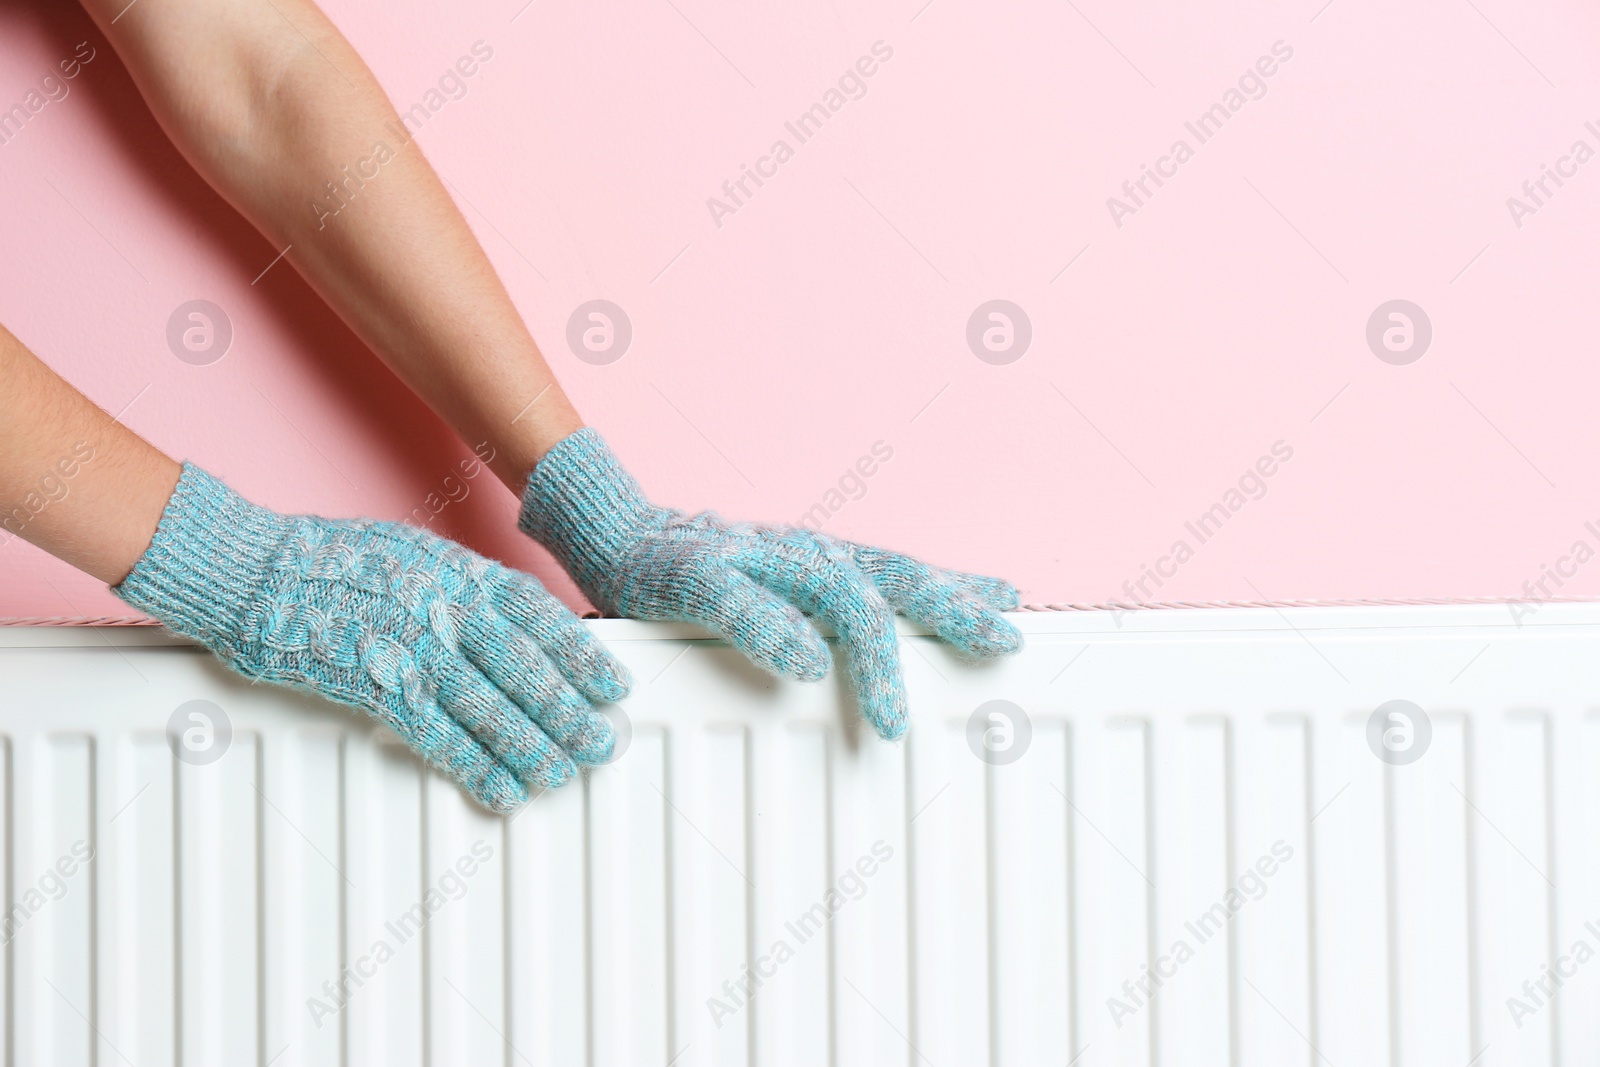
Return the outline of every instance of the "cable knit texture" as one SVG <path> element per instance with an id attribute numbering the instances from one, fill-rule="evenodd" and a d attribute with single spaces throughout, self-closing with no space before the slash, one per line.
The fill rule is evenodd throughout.
<path id="1" fill-rule="evenodd" d="M 540 461 L 525 489 L 519 527 L 551 550 L 593 603 L 607 613 L 641 619 L 695 622 L 723 636 L 754 662 L 775 674 L 807 680 L 822 679 L 831 664 L 826 645 L 805 615 L 826 620 L 842 642 L 853 689 L 865 718 L 886 740 L 901 737 L 907 728 L 906 697 L 892 615 L 898 610 L 972 656 L 991 656 L 1015 652 L 1023 645 L 1020 633 L 1000 613 L 1017 607 L 1018 591 L 1003 580 L 939 569 L 900 554 L 843 541 L 806 528 L 729 523 L 708 512 L 692 515 L 651 505 L 597 432 L 585 428 L 565 438 Z"/>
<path id="2" fill-rule="evenodd" d="M 186 464 L 149 548 L 114 592 L 128 603 L 209 648 L 229 667 L 252 679 L 292 685 L 361 709 L 392 728 L 411 748 L 491 810 L 507 813 L 528 799 L 527 784 L 551 789 L 574 777 L 577 763 L 601 764 L 611 757 L 615 733 L 591 702 L 619 700 L 628 690 L 627 672 L 568 610 L 533 580 L 424 531 L 398 523 L 282 515 L 250 503 L 198 467 Z"/>

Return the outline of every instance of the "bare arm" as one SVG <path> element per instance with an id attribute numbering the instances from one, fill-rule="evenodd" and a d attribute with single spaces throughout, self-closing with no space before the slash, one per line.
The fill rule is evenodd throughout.
<path id="1" fill-rule="evenodd" d="M 275 244 L 323 297 L 368 345 L 469 442 L 489 441 L 496 453 L 490 467 L 515 493 L 547 449 L 582 425 L 469 228 L 415 143 L 399 144 L 397 114 L 363 61 L 311 0 L 275 0 L 270 5 L 222 0 L 144 0 L 123 12 L 127 0 L 84 0 L 85 6 L 115 46 L 163 128 L 198 171 Z M 387 148 L 345 208 L 330 217 L 328 183 L 344 183 L 360 161 L 372 161 L 379 142 Z"/>
<path id="2" fill-rule="evenodd" d="M 126 0 L 82 0 L 122 56 L 158 119 L 199 172 L 275 243 L 354 330 L 470 442 L 487 442 L 495 449 L 494 471 L 522 500 L 518 527 L 551 550 L 595 606 L 630 617 L 696 621 L 725 636 L 773 673 L 815 680 L 828 671 L 829 651 L 802 613 L 825 617 L 840 636 L 864 716 L 889 740 L 902 735 L 908 722 L 892 612 L 902 610 L 974 656 L 1002 655 L 1021 647 L 1021 634 L 999 614 L 1016 606 L 1017 590 L 996 579 L 941 570 L 894 552 L 837 541 L 804 529 L 733 530 L 707 521 L 687 541 L 670 511 L 650 503 L 599 436 L 583 428 L 467 226 L 414 142 L 392 146 L 376 172 L 332 219 L 312 205 L 358 161 L 378 158 L 399 120 L 367 67 L 311 0 L 143 0 L 122 12 Z"/>
<path id="3" fill-rule="evenodd" d="M 18 536 L 111 585 L 123 579 L 148 546 L 179 475 L 179 465 L 116 421 L 44 365 L 4 328 L 0 326 L 0 542 Z"/>

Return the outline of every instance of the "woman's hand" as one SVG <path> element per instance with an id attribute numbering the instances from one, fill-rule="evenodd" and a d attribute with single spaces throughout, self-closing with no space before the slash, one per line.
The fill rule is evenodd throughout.
<path id="1" fill-rule="evenodd" d="M 774 674 L 806 680 L 822 679 L 831 663 L 827 647 L 805 614 L 826 620 L 843 643 L 852 684 L 865 719 L 887 740 L 903 736 L 907 726 L 906 700 L 892 616 L 899 611 L 972 656 L 995 656 L 1020 650 L 1022 635 L 999 613 L 1017 607 L 1017 590 L 1001 580 L 941 570 L 897 553 L 848 543 L 804 528 L 727 523 L 708 513 L 691 516 L 652 505 L 596 432 L 585 428 L 557 444 L 534 469 L 524 494 L 520 528 L 551 549 L 591 601 L 608 612 L 641 619 L 691 621 L 722 635 L 751 660 Z"/>
<path id="2" fill-rule="evenodd" d="M 403 524 L 284 515 L 253 505 L 198 468 L 186 464 L 148 549 L 114 591 L 127 602 L 204 645 L 246 677 L 292 685 L 361 709 L 392 728 L 415 751 L 491 810 L 507 813 L 528 799 L 525 783 L 551 789 L 573 778 L 578 763 L 599 764 L 611 758 L 613 728 L 589 701 L 616 701 L 628 692 L 627 672 L 575 617 L 533 580 L 446 540 Z"/>

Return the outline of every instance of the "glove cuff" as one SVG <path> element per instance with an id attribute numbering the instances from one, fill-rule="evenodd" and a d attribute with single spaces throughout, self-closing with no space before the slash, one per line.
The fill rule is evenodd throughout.
<path id="1" fill-rule="evenodd" d="M 606 591 L 620 575 L 619 564 L 630 545 L 636 544 L 640 527 L 660 525 L 670 513 L 649 503 L 635 479 L 623 468 L 599 433 L 586 427 L 565 437 L 544 456 L 528 479 L 519 516 L 518 528 L 550 550 L 577 584 L 598 606 L 611 611 L 615 606 Z"/>
<path id="2" fill-rule="evenodd" d="M 185 462 L 180 479 L 163 512 L 152 542 L 127 576 L 111 590 L 124 601 L 158 620 L 175 632 L 197 640 L 230 662 L 238 655 L 238 635 L 245 632 L 246 615 L 276 553 L 291 529 L 294 520 L 249 502 L 199 467 Z"/>

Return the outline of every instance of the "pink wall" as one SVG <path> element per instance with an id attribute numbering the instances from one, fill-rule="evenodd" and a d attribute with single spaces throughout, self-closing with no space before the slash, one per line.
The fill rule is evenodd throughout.
<path id="1" fill-rule="evenodd" d="M 1514 596 L 1580 541 L 1600 549 L 1600 472 L 1594 462 L 1600 161 L 1561 165 L 1576 140 L 1600 151 L 1600 17 L 1576 2 L 1523 7 L 1502 0 L 1398 5 L 1361 0 L 1173 5 L 903 0 L 756 9 L 724 0 L 372 5 L 333 0 L 331 11 L 405 110 L 481 40 L 493 54 L 419 134 L 576 400 L 661 501 L 769 520 L 796 520 L 881 441 L 893 452 L 826 528 L 1016 579 L 1030 601 L 1105 601 L 1184 539 L 1195 551 L 1152 596 L 1158 599 Z M 199 461 L 260 501 L 285 509 L 401 517 L 422 505 L 466 452 L 281 264 L 251 284 L 276 254 L 189 171 L 144 110 L 112 50 L 77 11 L 25 0 L 0 5 L 0 106 L 19 101 L 85 39 L 97 56 L 0 151 L 0 319 L 106 408 L 170 452 Z M 16 542 L 0 547 L 0 613 L 18 617 L 126 612 L 95 582 Z M 432 525 L 550 578 L 555 572 L 511 530 L 514 501 L 483 474 Z M 611 365 L 581 363 L 564 341 L 572 309 L 595 297 L 615 301 L 632 319 L 632 347 Z M 179 361 L 165 341 L 169 314 L 196 297 L 223 307 L 235 332 L 227 356 L 207 366 Z M 1033 341 L 1018 361 L 994 366 L 968 349 L 967 319 L 991 298 L 1025 308 Z M 1368 317 L 1393 298 L 1424 308 L 1434 336 L 1420 360 L 1392 366 L 1368 348 Z M 878 43 L 892 54 L 805 144 L 785 128 Z M 1282 441 L 1293 453 L 1204 545 L 1186 528 Z M 783 138 L 795 151 L 734 211 L 715 220 L 706 202 Z M 1274 49 L 1282 57 L 1205 144 L 1186 127 Z M 1576 172 L 1519 221 L 1506 204 L 1546 164 Z M 1106 204 L 1145 164 L 1175 172 L 1119 220 Z M 1600 559 L 1581 566 L 1560 592 L 1600 596 Z M 1182 164 L 1160 162 L 1179 138 L 1194 151 Z"/>

